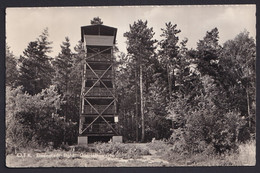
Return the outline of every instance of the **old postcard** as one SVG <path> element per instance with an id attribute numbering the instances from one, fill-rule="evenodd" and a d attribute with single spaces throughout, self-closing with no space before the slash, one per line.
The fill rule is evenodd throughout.
<path id="1" fill-rule="evenodd" d="M 190 5 L 162 6 L 123 6 L 77 7 L 19 8 L 6 8 L 6 166 L 11 168 L 30 167 L 162 167 L 197 166 L 255 166 L 256 162 L 256 5 Z"/>

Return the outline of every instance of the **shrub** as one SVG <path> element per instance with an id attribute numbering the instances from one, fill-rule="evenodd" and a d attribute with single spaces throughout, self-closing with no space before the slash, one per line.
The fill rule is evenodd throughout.
<path id="1" fill-rule="evenodd" d="M 15 89 L 11 89 L 7 87 L 6 92 L 6 139 L 8 147 L 12 147 L 16 148 L 23 147 L 37 147 L 37 145 L 48 146 L 48 142 L 53 142 L 57 146 L 62 140 L 64 127 L 72 127 L 73 123 L 70 122 L 66 123 L 64 122 L 64 118 L 56 113 L 59 108 L 62 101 L 60 97 L 53 86 L 49 88 L 45 89 L 40 93 L 35 95 L 31 95 L 22 92 L 22 86 Z"/>
<path id="2" fill-rule="evenodd" d="M 199 153 L 204 152 L 204 148 L 210 147 L 210 148 L 214 147 L 214 151 L 218 153 L 223 153 L 230 150 L 236 150 L 237 148 L 238 133 L 245 123 L 239 111 L 234 110 L 232 111 L 229 110 L 229 104 L 222 99 L 226 97 L 225 93 L 221 92 L 219 87 L 217 87 L 212 78 L 208 76 L 201 77 L 202 84 L 202 88 L 200 93 L 190 99 L 191 95 L 181 95 L 169 105 L 169 118 L 178 124 L 177 128 L 180 129 L 179 131 L 175 129 L 171 138 L 174 145 L 178 146 L 179 152 L 186 151 L 190 153 Z"/>
<path id="3" fill-rule="evenodd" d="M 172 150 L 173 152 L 181 154 L 187 152 L 187 147 L 185 139 L 185 133 L 182 128 L 178 128 L 180 129 L 175 129 L 172 134 L 170 138 L 169 138 L 167 142 L 172 145 Z"/>
<path id="4" fill-rule="evenodd" d="M 151 143 L 148 143 L 149 148 L 150 148 L 156 151 L 159 151 L 169 147 L 168 143 L 164 140 L 157 140 L 153 139 Z"/>
<path id="5" fill-rule="evenodd" d="M 68 144 L 63 144 L 63 142 L 60 146 L 61 149 L 66 151 L 70 151 L 71 149 Z"/>
<path id="6" fill-rule="evenodd" d="M 215 152 L 219 153 L 223 153 L 230 150 L 237 150 L 237 140 L 239 128 L 243 125 L 242 121 L 239 114 L 235 112 L 229 112 L 223 115 L 216 114 L 213 116 L 209 114 L 204 115 L 203 111 L 194 111 L 187 122 L 185 128 L 175 129 L 169 141 L 173 144 L 175 152 L 180 153 L 184 152 L 195 153 L 200 153 L 205 152 L 205 148 L 209 153 Z"/>
<path id="7" fill-rule="evenodd" d="M 75 146 L 74 147 L 74 151 L 77 152 L 95 152 L 91 147 L 82 145 L 77 145 Z"/>

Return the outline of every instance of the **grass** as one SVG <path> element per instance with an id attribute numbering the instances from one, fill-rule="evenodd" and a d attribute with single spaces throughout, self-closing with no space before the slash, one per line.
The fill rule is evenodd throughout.
<path id="1" fill-rule="evenodd" d="M 105 154 L 114 155 L 115 157 L 127 159 L 135 159 L 145 155 L 150 155 L 150 153 L 148 149 L 139 145 L 130 144 L 114 143 L 96 143 L 95 146 L 96 151 L 101 154 Z"/>
<path id="2" fill-rule="evenodd" d="M 227 157 L 228 161 L 229 159 L 231 163 L 232 161 L 232 166 L 238 166 L 242 165 L 247 166 L 255 166 L 256 162 L 256 145 L 254 141 L 250 141 L 250 142 L 244 144 L 240 144 L 238 149 L 238 153 L 236 154 L 232 154 L 228 156 Z"/>
<path id="3" fill-rule="evenodd" d="M 198 154 L 182 153 L 178 153 L 174 152 L 174 146 L 163 141 L 154 141 L 150 143 L 136 144 L 108 143 L 97 143 L 90 147 L 78 146 L 72 147 L 69 151 L 58 149 L 60 150 L 20 150 L 20 153 L 16 154 L 8 154 L 6 157 L 6 163 L 7 167 L 137 167 L 142 166 L 157 167 L 168 166 L 166 167 L 181 166 L 254 166 L 256 162 L 256 147 L 255 142 L 251 142 L 244 144 L 240 144 L 239 147 L 238 152 L 233 152 L 223 155 L 207 154 L 207 152 Z"/>
<path id="4" fill-rule="evenodd" d="M 202 153 L 190 154 L 192 153 L 178 153 L 174 152 L 174 146 L 172 145 L 166 144 L 165 142 L 161 141 L 156 141 L 158 142 L 148 144 L 150 147 L 155 149 L 159 152 L 156 153 L 159 154 L 163 159 L 167 160 L 170 164 L 169 166 L 255 166 L 256 160 L 256 146 L 254 141 L 250 141 L 250 142 L 244 144 L 240 144 L 237 152 L 232 151 L 228 153 L 220 155 L 216 154 L 213 153 L 215 152 L 210 151 L 206 151 Z"/>

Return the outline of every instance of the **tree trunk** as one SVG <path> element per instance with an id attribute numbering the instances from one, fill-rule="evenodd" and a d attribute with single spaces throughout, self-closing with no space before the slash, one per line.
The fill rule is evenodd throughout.
<path id="1" fill-rule="evenodd" d="M 68 108 L 67 110 L 68 104 L 67 94 L 68 86 L 68 82 L 66 81 L 68 81 L 66 78 L 65 83 L 66 83 L 65 90 L 65 98 L 66 102 L 65 107 L 66 105 L 65 112 L 64 117 L 65 115 L 64 120 L 65 124 L 66 124 L 67 114 Z M 64 135 L 63 133 L 64 137 L 63 140 L 65 145 L 66 143 L 66 126 L 64 126 Z"/>
<path id="2" fill-rule="evenodd" d="M 135 123 L 134 114 L 135 116 L 134 112 L 130 112 L 131 114 L 131 122 L 130 120 L 131 125 L 130 123 L 131 129 L 131 135 L 133 138 L 134 140 L 135 132 L 134 125 Z"/>
<path id="3" fill-rule="evenodd" d="M 143 97 L 143 76 L 142 67 L 142 63 L 140 66 L 140 90 L 141 106 L 141 115 L 142 131 L 141 142 L 144 142 L 145 133 L 144 120 L 144 112 Z"/>
<path id="4" fill-rule="evenodd" d="M 171 101 L 172 89 L 172 83 L 170 71 L 169 66 L 169 64 L 167 64 L 167 74 L 168 78 L 169 92 L 169 98 Z"/>
<path id="5" fill-rule="evenodd" d="M 136 98 L 135 105 L 135 109 L 136 117 L 135 119 L 136 123 L 135 121 L 136 131 L 136 142 L 138 142 L 138 72 L 137 74 L 138 70 L 137 72 L 138 65 L 138 61 L 136 65 L 135 76 L 136 85 L 135 88 L 135 100 Z"/>
<path id="6" fill-rule="evenodd" d="M 127 123 L 126 118 L 126 111 L 127 110 L 123 109 L 123 127 L 127 127 L 126 126 Z M 126 136 L 126 133 L 125 128 L 122 129 L 124 136 Z"/>
<path id="7" fill-rule="evenodd" d="M 247 104 L 248 118 L 249 128 L 251 128 L 251 119 L 250 106 L 249 93 L 248 89 L 249 90 L 248 84 L 246 88 L 247 100 Z"/>
<path id="8" fill-rule="evenodd" d="M 36 80 L 34 80 L 34 90 L 32 94 L 32 95 L 36 94 L 37 86 L 38 70 L 37 66 L 35 67 L 36 73 Z"/>

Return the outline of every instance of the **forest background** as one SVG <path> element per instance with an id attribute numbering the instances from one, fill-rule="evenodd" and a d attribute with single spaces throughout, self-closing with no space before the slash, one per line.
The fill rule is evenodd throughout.
<path id="1" fill-rule="evenodd" d="M 136 20 L 123 35 L 127 40 L 127 54 L 120 52 L 115 48 L 114 56 L 116 72 L 116 88 L 118 100 L 118 109 L 120 130 L 126 142 L 149 142 L 153 139 L 166 141 L 176 146 L 174 152 L 202 153 L 206 148 L 216 153 L 222 153 L 239 148 L 237 144 L 255 140 L 255 115 L 256 103 L 256 72 L 255 68 L 256 54 L 256 48 L 255 41 L 246 30 L 240 33 L 233 39 L 227 41 L 223 44 L 219 45 L 219 32 L 216 27 L 206 32 L 204 37 L 198 40 L 196 49 L 187 49 L 188 37 L 180 41 L 178 35 L 181 31 L 175 23 L 167 22 L 161 32 L 161 40 L 153 39 L 154 33 L 153 28 L 148 26 L 148 21 Z M 84 54 L 83 44 L 79 42 L 76 46 L 72 47 L 67 36 L 61 44 L 61 52 L 53 58 L 47 55 L 52 50 L 51 43 L 48 39 L 48 29 L 46 28 L 38 38 L 30 42 L 20 57 L 16 58 L 6 45 L 6 149 L 11 151 L 15 148 L 32 147 L 30 148 L 47 147 L 50 142 L 54 142 L 54 147 L 60 147 L 63 142 L 71 145 L 77 143 L 81 83 Z M 90 24 L 102 24 L 101 19 L 97 17 L 92 20 Z M 76 52 L 72 54 L 72 48 Z"/>

